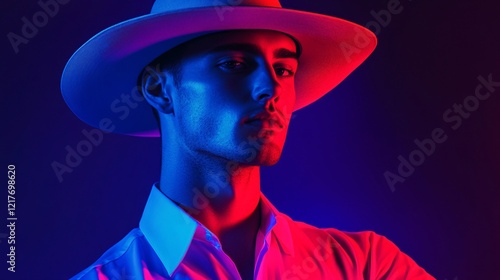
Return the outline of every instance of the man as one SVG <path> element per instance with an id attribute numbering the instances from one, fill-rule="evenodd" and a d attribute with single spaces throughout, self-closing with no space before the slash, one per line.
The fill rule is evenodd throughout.
<path id="1" fill-rule="evenodd" d="M 360 64 L 372 51 L 376 45 L 375 37 L 367 30 L 354 24 L 331 17 L 283 9 L 277 1 L 265 0 L 231 1 L 227 3 L 208 1 L 175 1 L 157 0 L 150 14 L 111 27 L 92 38 L 72 56 L 63 74 L 61 88 L 66 101 L 75 114 L 91 125 L 112 131 L 137 136 L 158 136 L 161 130 L 162 144 L 161 181 L 153 187 L 138 228 L 133 230 L 92 265 L 73 278 L 76 279 L 434 279 L 386 238 L 370 232 L 348 233 L 332 229 L 319 229 L 293 220 L 277 211 L 260 192 L 260 166 L 276 164 L 281 154 L 292 112 L 313 102 L 332 89 Z M 143 101 L 138 107 L 125 109 L 117 104 L 128 97 Z"/>

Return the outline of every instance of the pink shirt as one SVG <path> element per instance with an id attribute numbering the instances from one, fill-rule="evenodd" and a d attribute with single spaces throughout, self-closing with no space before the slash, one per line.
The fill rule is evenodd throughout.
<path id="1" fill-rule="evenodd" d="M 384 237 L 371 232 L 348 233 L 333 229 L 320 229 L 304 223 L 294 221 L 277 211 L 269 201 L 261 195 L 262 221 L 257 237 L 255 262 L 254 279 L 282 279 L 286 280 L 319 279 L 391 279 L 435 279 L 418 266 L 410 257 L 403 253 L 390 241 Z M 134 229 L 119 242 L 108 250 L 92 265 L 71 279 L 147 279 L 241 279 L 235 265 L 222 249 L 217 237 L 206 228 L 191 217 L 153 186 L 138 228 Z"/>

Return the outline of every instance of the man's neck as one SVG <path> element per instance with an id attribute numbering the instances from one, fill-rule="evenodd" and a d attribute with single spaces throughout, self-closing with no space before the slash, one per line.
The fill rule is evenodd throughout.
<path id="1" fill-rule="evenodd" d="M 163 156 L 160 185 L 162 192 L 177 203 L 194 218 L 218 236 L 228 235 L 233 230 L 242 229 L 246 232 L 256 232 L 260 219 L 256 224 L 255 220 L 256 214 L 259 210 L 260 192 L 260 166 L 248 166 L 212 157 L 198 158 L 194 160 L 189 156 L 169 152 L 168 157 Z"/>

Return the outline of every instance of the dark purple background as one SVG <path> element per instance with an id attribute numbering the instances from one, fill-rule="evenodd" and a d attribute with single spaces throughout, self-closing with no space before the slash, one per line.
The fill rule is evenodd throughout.
<path id="1" fill-rule="evenodd" d="M 448 1 L 400 0 L 403 10 L 378 32 L 379 44 L 373 55 L 335 90 L 320 101 L 296 113 L 282 159 L 278 165 L 263 170 L 262 190 L 278 209 L 294 218 L 322 227 L 335 227 L 347 231 L 372 230 L 388 237 L 438 279 L 500 279 L 498 264 L 500 260 L 500 150 L 499 145 L 500 87 L 455 131 L 442 118 L 445 111 L 474 93 L 478 76 L 493 75 L 493 80 L 500 81 L 500 7 L 493 1 Z M 64 162 L 66 145 L 74 147 L 84 139 L 81 129 L 91 129 L 75 117 L 64 104 L 59 89 L 59 79 L 66 61 L 77 48 L 97 32 L 113 24 L 148 12 L 153 1 L 93 1 L 71 0 L 25 45 L 15 54 L 6 36 L 8 32 L 20 33 L 23 15 L 30 18 L 41 9 L 35 1 L 2 1 L 1 6 L 1 116 L 2 122 L 0 172 L 7 174 L 7 164 L 16 164 L 17 183 L 16 274 L 6 272 L 7 240 L 0 235 L 0 279 L 66 279 L 89 265 L 137 224 L 151 186 L 159 178 L 160 140 L 106 134 L 101 144 L 71 173 L 66 173 L 60 184 L 51 167 L 53 161 Z M 322 0 L 307 4 L 303 1 L 282 0 L 283 6 L 342 17 L 364 25 L 374 19 L 370 12 L 387 8 L 388 0 Z M 397 172 L 398 155 L 408 156 L 415 148 L 414 139 L 430 138 L 433 128 L 442 128 L 449 136 L 404 183 L 397 183 L 395 192 L 391 191 L 383 176 L 384 171 Z M 5 182 L 0 184 L 0 233 L 6 233 L 7 179 L 4 175 Z"/>

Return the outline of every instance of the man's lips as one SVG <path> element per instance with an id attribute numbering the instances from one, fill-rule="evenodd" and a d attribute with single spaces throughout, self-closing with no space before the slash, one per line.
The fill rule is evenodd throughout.
<path id="1" fill-rule="evenodd" d="M 262 112 L 250 117 L 244 121 L 244 124 L 260 127 L 267 128 L 276 128 L 283 129 L 284 127 L 284 123 L 282 119 L 276 114 L 271 114 L 266 112 Z"/>

